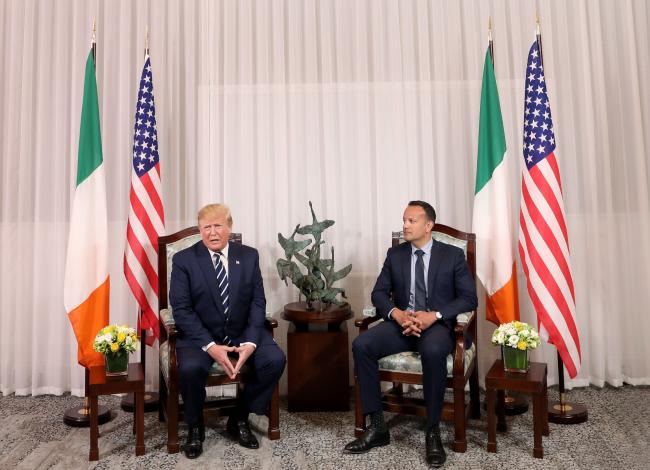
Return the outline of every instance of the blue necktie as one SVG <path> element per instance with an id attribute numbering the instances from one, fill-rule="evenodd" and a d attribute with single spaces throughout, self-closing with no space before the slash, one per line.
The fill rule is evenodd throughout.
<path id="1" fill-rule="evenodd" d="M 424 277 L 424 265 L 423 258 L 424 252 L 419 249 L 414 252 L 417 257 L 415 265 L 415 294 L 414 311 L 427 311 L 426 302 L 426 287 Z"/>
<path id="2" fill-rule="evenodd" d="M 229 318 L 229 289 L 228 276 L 224 265 L 221 261 L 221 252 L 219 252 L 214 255 L 215 259 L 215 270 L 217 277 L 217 288 L 219 292 L 220 299 L 222 303 L 227 325 Z M 226 334 L 224 338 L 223 343 L 227 345 L 231 345 L 231 341 Z"/>

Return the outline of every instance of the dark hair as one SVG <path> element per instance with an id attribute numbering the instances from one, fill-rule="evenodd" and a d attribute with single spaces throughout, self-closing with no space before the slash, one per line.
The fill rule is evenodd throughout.
<path id="1" fill-rule="evenodd" d="M 436 217 L 436 213 L 433 207 L 428 203 L 424 201 L 419 200 L 409 201 L 408 206 L 417 206 L 421 207 L 424 211 L 427 219 L 435 223 Z"/>

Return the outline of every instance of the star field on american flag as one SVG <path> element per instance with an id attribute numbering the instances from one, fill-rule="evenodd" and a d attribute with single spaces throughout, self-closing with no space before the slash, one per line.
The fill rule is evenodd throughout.
<path id="1" fill-rule="evenodd" d="M 159 160 L 153 88 L 150 59 L 147 57 L 144 67 L 139 88 L 135 123 L 134 127 L 133 168 L 139 177 L 148 172 L 151 168 L 157 164 Z"/>
<path id="2" fill-rule="evenodd" d="M 529 170 L 541 160 L 555 150 L 555 140 L 544 74 L 537 41 L 532 46 L 529 53 L 526 72 L 523 151 L 526 164 Z"/>

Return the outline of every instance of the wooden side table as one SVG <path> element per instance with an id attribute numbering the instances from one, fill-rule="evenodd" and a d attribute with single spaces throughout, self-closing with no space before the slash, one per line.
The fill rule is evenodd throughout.
<path id="1" fill-rule="evenodd" d="M 497 451 L 496 440 L 497 419 L 498 415 L 498 429 L 506 432 L 507 426 L 505 421 L 504 404 L 504 391 L 507 390 L 531 394 L 533 399 L 534 443 L 533 455 L 537 458 L 543 458 L 542 435 L 549 436 L 547 405 L 548 401 L 547 388 L 547 366 L 543 363 L 531 362 L 529 372 L 523 373 L 504 372 L 502 360 L 496 360 L 486 376 L 485 381 L 487 400 L 488 424 L 488 439 L 487 450 L 494 453 Z"/>
<path id="2" fill-rule="evenodd" d="M 317 302 L 313 311 L 306 310 L 306 302 L 294 302 L 286 305 L 281 317 L 293 323 L 287 334 L 288 400 L 288 411 L 349 411 L 349 369 L 348 336 L 345 321 L 353 316 L 349 305 L 341 306 L 332 305 L 320 312 Z M 327 331 L 315 331 L 314 325 L 327 325 Z"/>
<path id="3" fill-rule="evenodd" d="M 106 376 L 105 366 L 94 366 L 90 367 L 89 382 L 90 420 L 90 440 L 89 461 L 95 461 L 99 459 L 98 444 L 98 395 L 104 395 L 122 393 L 133 393 L 135 397 L 134 426 L 134 432 L 136 436 L 135 455 L 139 456 L 145 454 L 144 437 L 144 373 L 141 363 L 129 363 L 128 368 L 128 374 L 124 376 Z"/>

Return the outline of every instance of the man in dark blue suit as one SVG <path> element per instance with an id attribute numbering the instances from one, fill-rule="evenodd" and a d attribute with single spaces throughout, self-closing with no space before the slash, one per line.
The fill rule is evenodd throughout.
<path id="1" fill-rule="evenodd" d="M 383 417 L 381 399 L 378 360 L 383 357 L 405 351 L 416 351 L 420 353 L 423 373 L 423 390 L 427 411 L 426 457 L 429 464 L 438 467 L 444 464 L 446 456 L 440 435 L 439 422 L 443 404 L 447 372 L 446 358 L 453 350 L 453 331 L 457 314 L 473 310 L 477 304 L 476 288 L 462 250 L 431 239 L 436 216 L 432 205 L 422 201 L 410 201 L 403 214 L 403 235 L 407 242 L 388 250 L 387 256 L 372 293 L 372 302 L 384 321 L 357 337 L 352 345 L 357 379 L 360 387 L 363 413 L 370 416 L 370 424 L 363 436 L 347 444 L 344 450 L 349 453 L 364 453 L 375 447 L 389 444 L 390 436 Z"/>
<path id="2" fill-rule="evenodd" d="M 232 227 L 232 218 L 227 205 L 211 204 L 201 209 L 198 214 L 198 224 L 202 241 L 174 255 L 169 296 L 176 324 L 180 334 L 177 343 L 177 356 L 180 386 L 184 404 L 185 420 L 188 426 L 188 438 L 183 450 L 187 458 L 196 458 L 201 454 L 204 435 L 202 412 L 206 394 L 205 387 L 208 371 L 216 361 L 230 378 L 234 378 L 244 364 L 248 364 L 252 373 L 247 375 L 244 390 L 238 400 L 236 410 L 228 419 L 227 430 L 242 446 L 254 449 L 260 447 L 248 424 L 248 413 L 263 414 L 267 411 L 273 391 L 283 372 L 286 361 L 284 354 L 264 327 L 266 303 L 257 250 L 241 244 L 228 242 Z M 237 359 L 234 365 L 231 356 Z"/>

